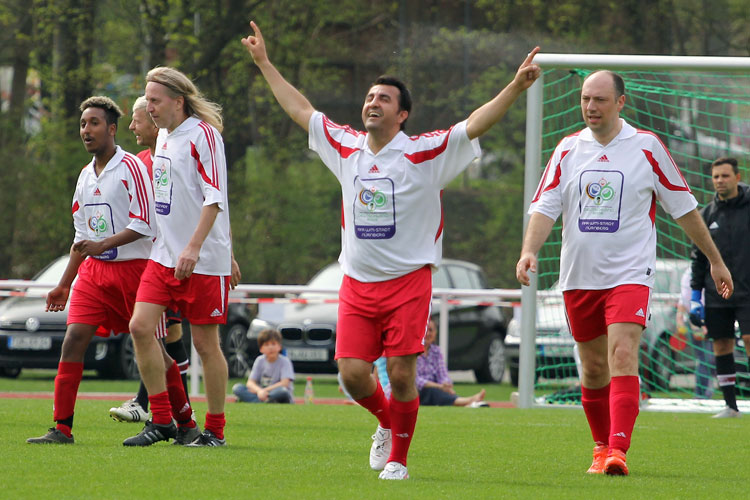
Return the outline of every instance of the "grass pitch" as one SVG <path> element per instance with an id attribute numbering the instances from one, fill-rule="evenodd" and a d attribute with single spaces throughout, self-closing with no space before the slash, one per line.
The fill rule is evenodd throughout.
<path id="1" fill-rule="evenodd" d="M 361 408 L 347 405 L 269 405 L 227 404 L 227 449 L 190 449 L 162 443 L 146 448 L 125 448 L 120 442 L 141 430 L 138 424 L 115 423 L 108 418 L 108 408 L 119 401 L 78 400 L 74 428 L 75 446 L 26 445 L 25 438 L 41 435 L 52 425 L 50 399 L 0 399 L 0 448 L 2 455 L 0 499 L 139 498 L 271 498 L 408 498 L 744 498 L 747 490 L 745 469 L 750 453 L 745 445 L 750 419 L 714 420 L 703 414 L 641 413 L 628 457 L 630 477 L 589 476 L 584 473 L 590 463 L 591 439 L 582 410 L 568 408 L 527 410 L 422 407 L 409 458 L 410 481 L 384 483 L 368 465 L 368 453 L 376 421 Z M 195 403 L 200 424 L 204 421 L 205 403 Z"/>

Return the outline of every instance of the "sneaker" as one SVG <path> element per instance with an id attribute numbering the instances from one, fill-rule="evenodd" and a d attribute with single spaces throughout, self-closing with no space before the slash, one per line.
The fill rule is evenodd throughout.
<path id="1" fill-rule="evenodd" d="M 383 470 L 386 465 L 389 455 L 390 455 L 392 442 L 390 429 L 385 429 L 378 425 L 376 432 L 372 437 L 373 441 L 370 452 L 370 467 L 374 470 Z"/>
<path id="2" fill-rule="evenodd" d="M 71 433 L 71 437 L 67 437 L 64 433 L 57 428 L 53 427 L 48 430 L 48 433 L 43 436 L 34 438 L 28 438 L 26 442 L 32 444 L 74 444 L 74 438 Z"/>
<path id="3" fill-rule="evenodd" d="M 225 439 L 220 439 L 216 437 L 212 431 L 205 429 L 201 434 L 186 446 L 191 447 L 214 446 L 226 446 L 226 442 Z"/>
<path id="4" fill-rule="evenodd" d="M 407 467 L 398 462 L 388 462 L 382 471 L 379 475 L 379 479 L 392 480 L 403 480 L 409 478 Z"/>
<path id="5" fill-rule="evenodd" d="M 153 424 L 152 420 L 148 420 L 140 433 L 135 436 L 128 438 L 123 441 L 123 446 L 149 446 L 160 441 L 167 441 L 171 438 L 175 438 L 177 434 L 177 427 L 174 421 L 172 421 L 166 425 Z"/>
<path id="6" fill-rule="evenodd" d="M 587 471 L 588 474 L 604 474 L 605 463 L 608 453 L 608 445 L 596 445 L 593 449 L 593 459 L 592 463 L 590 467 Z"/>
<path id="7" fill-rule="evenodd" d="M 111 418 L 116 421 L 123 422 L 144 422 L 148 419 L 149 415 L 136 400 L 135 398 L 134 398 L 125 402 L 119 407 L 110 408 L 109 413 Z"/>
<path id="8" fill-rule="evenodd" d="M 475 401 L 466 406 L 470 408 L 479 408 L 487 407 L 491 406 L 485 401 Z"/>
<path id="9" fill-rule="evenodd" d="M 192 443 L 202 435 L 200 428 L 197 425 L 193 427 L 178 427 L 176 436 L 172 444 L 175 445 L 187 445 Z"/>
<path id="10" fill-rule="evenodd" d="M 626 462 L 626 454 L 622 450 L 616 449 L 610 449 L 604 464 L 604 473 L 608 475 L 618 475 L 627 476 L 629 472 Z"/>
<path id="11" fill-rule="evenodd" d="M 734 409 L 727 406 L 723 410 L 716 414 L 711 417 L 713 418 L 738 418 L 742 415 L 739 411 Z"/>

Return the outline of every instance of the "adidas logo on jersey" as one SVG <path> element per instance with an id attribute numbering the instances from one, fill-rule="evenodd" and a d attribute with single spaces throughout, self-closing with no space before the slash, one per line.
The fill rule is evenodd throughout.
<path id="1" fill-rule="evenodd" d="M 373 165 L 369 170 L 368 172 L 369 174 L 380 173 L 380 172 L 377 166 L 375 165 Z"/>
<path id="2" fill-rule="evenodd" d="M 641 317 L 645 317 L 645 314 L 642 308 L 638 308 L 640 309 L 634 314 L 637 316 Z"/>
<path id="3" fill-rule="evenodd" d="M 713 221 L 709 227 L 709 229 L 718 229 L 719 227 L 718 223 L 715 220 L 714 223 Z"/>
<path id="4" fill-rule="evenodd" d="M 212 317 L 221 316 L 222 316 L 222 312 L 217 309 L 214 309 L 210 316 Z"/>
<path id="5" fill-rule="evenodd" d="M 609 161 L 606 155 L 603 155 L 596 161 L 601 162 L 609 162 Z"/>
<path id="6" fill-rule="evenodd" d="M 101 193 L 98 187 L 97 187 L 94 192 L 93 195 L 96 196 L 101 196 Z"/>

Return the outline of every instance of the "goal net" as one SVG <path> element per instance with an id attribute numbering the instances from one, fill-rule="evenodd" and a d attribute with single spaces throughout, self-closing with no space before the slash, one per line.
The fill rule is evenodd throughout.
<path id="1" fill-rule="evenodd" d="M 750 163 L 750 75 L 736 72 L 657 69 L 643 70 L 612 68 L 625 79 L 627 100 L 621 116 L 636 128 L 653 131 L 668 148 L 692 189 L 700 208 L 712 199 L 714 192 L 710 174 L 710 163 L 721 155 L 738 158 L 743 181 L 748 179 Z M 650 324 L 642 337 L 640 349 L 640 371 L 643 398 L 686 400 L 702 399 L 701 405 L 711 407 L 711 394 L 716 404 L 721 404 L 721 394 L 716 385 L 714 363 L 710 341 L 704 340 L 701 329 L 693 328 L 678 307 L 681 280 L 689 269 L 691 244 L 679 226 L 659 206 L 656 217 L 657 233 L 657 265 Z M 533 401 L 537 404 L 580 404 L 580 389 L 574 344 L 567 327 L 561 298 L 555 287 L 558 277 L 561 240 L 561 227 L 559 219 L 540 253 L 536 298 L 535 344 L 533 384 L 520 384 L 533 388 Z M 582 80 L 595 69 L 560 68 L 550 69 L 545 66 L 541 113 L 541 170 L 557 144 L 562 138 L 583 128 L 580 107 L 580 89 Z M 745 388 L 750 386 L 748 362 L 742 343 L 738 340 L 735 358 L 737 362 L 739 398 L 750 397 Z M 517 369 L 523 372 L 524 364 L 520 363 Z"/>

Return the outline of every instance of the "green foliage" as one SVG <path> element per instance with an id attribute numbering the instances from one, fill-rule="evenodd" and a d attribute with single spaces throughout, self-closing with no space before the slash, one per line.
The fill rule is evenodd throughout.
<path id="1" fill-rule="evenodd" d="M 407 130 L 411 134 L 449 127 L 502 90 L 529 49 L 538 43 L 545 52 L 651 53 L 717 55 L 747 55 L 747 0 L 661 0 L 653 2 L 600 0 L 448 1 L 274 0 L 52 0 L 8 0 L 0 5 L 0 66 L 23 66 L 24 61 L 40 77 L 44 119 L 39 133 L 32 138 L 10 126 L 6 110 L 0 110 L 0 149 L 15 162 L 0 169 L 0 185 L 5 193 L 1 235 L 9 257 L 0 256 L 0 277 L 27 277 L 69 246 L 72 231 L 68 209 L 77 171 L 87 160 L 76 131 L 77 104 L 92 93 L 112 96 L 128 114 L 134 98 L 143 93 L 143 74 L 155 65 L 173 65 L 193 78 L 206 97 L 223 105 L 235 250 L 247 282 L 301 282 L 338 254 L 340 204 L 336 180 L 308 152 L 305 134 L 281 110 L 239 39 L 251 33 L 247 22 L 253 18 L 263 30 L 271 59 L 286 78 L 335 121 L 361 127 L 360 108 L 370 82 L 379 74 L 394 73 L 408 82 L 416 103 Z M 480 139 L 484 154 L 480 167 L 460 177 L 446 192 L 446 255 L 482 263 L 495 286 L 513 286 L 512 269 L 520 244 L 525 107 L 518 101 L 499 125 Z M 129 116 L 122 119 L 117 140 L 127 151 L 140 151 L 127 129 Z M 24 58 L 21 44 L 29 44 L 33 49 Z M 34 28 L 27 33 L 21 28 L 30 20 Z M 467 206 L 479 212 L 469 218 Z"/>
<path id="2" fill-rule="evenodd" d="M 241 265 L 245 282 L 275 283 L 304 283 L 319 269 L 337 258 L 340 247 L 341 194 L 338 183 L 320 161 L 307 159 L 298 160 L 292 150 L 251 148 L 246 155 L 246 167 L 245 172 L 233 171 L 231 185 L 239 187 L 232 192 L 232 228 L 234 242 L 243 242 L 235 247 L 235 257 Z"/>

